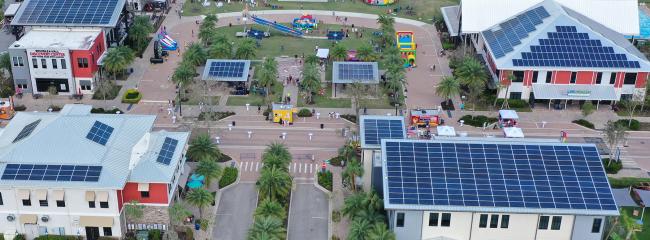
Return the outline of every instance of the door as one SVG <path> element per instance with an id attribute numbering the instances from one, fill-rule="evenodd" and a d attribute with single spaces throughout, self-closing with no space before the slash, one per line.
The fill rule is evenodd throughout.
<path id="1" fill-rule="evenodd" d="M 36 81 L 36 87 L 38 92 L 48 92 L 49 88 L 51 86 L 55 87 L 58 93 L 63 92 L 70 92 L 69 86 L 68 83 L 68 79 L 55 79 L 37 78 Z"/>
<path id="2" fill-rule="evenodd" d="M 96 240 L 98 239 L 100 235 L 99 234 L 99 227 L 85 227 L 86 237 L 87 240 Z"/>
<path id="3" fill-rule="evenodd" d="M 32 239 L 39 236 L 38 225 L 34 224 L 24 224 L 26 239 Z"/>

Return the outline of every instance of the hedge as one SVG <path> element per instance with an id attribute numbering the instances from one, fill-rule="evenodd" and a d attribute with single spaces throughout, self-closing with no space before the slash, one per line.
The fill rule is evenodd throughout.
<path id="1" fill-rule="evenodd" d="M 127 89 L 122 98 L 122 103 L 125 103 L 136 104 L 141 100 L 142 96 L 142 95 L 138 90 L 134 89 Z"/>
<path id="2" fill-rule="evenodd" d="M 602 163 L 605 169 L 608 174 L 615 174 L 619 172 L 622 168 L 622 162 L 618 161 L 611 161 L 611 164 L 609 158 L 604 158 L 603 160 L 602 158 Z"/>
<path id="3" fill-rule="evenodd" d="M 575 120 L 571 122 L 574 123 L 591 129 L 595 129 L 595 128 L 594 124 L 584 119 L 577 119 L 579 120 Z"/>
<path id="4" fill-rule="evenodd" d="M 162 240 L 162 234 L 161 230 L 155 229 L 151 229 L 153 230 L 149 230 L 148 235 L 148 239 L 151 240 Z"/>
<path id="5" fill-rule="evenodd" d="M 496 122 L 498 118 L 493 118 L 481 115 L 471 116 L 473 115 L 466 115 L 462 117 L 458 120 L 463 120 L 465 124 L 476 127 L 483 127 L 484 123 L 490 124 Z"/>
<path id="6" fill-rule="evenodd" d="M 92 108 L 91 111 L 91 113 L 108 114 L 115 114 L 119 111 L 120 113 L 124 113 L 124 112 L 117 108 L 111 109 L 112 110 L 101 108 Z"/>
<path id="7" fill-rule="evenodd" d="M 238 173 L 238 169 L 234 167 L 226 167 L 224 170 L 223 174 L 219 182 L 219 187 L 222 188 L 223 188 L 235 182 L 237 178 Z"/>
<path id="8" fill-rule="evenodd" d="M 15 105 L 14 108 L 15 111 L 24 111 L 28 108 L 24 105 Z"/>
<path id="9" fill-rule="evenodd" d="M 356 123 L 357 123 L 357 116 L 349 114 L 342 114 L 344 115 L 340 115 L 340 117 L 345 119 L 351 122 Z"/>
<path id="10" fill-rule="evenodd" d="M 332 191 L 332 185 L 333 183 L 332 172 L 328 170 L 324 172 L 320 171 L 319 170 L 317 174 L 318 176 L 318 184 L 324 188 L 330 191 Z"/>
<path id="11" fill-rule="evenodd" d="M 235 115 L 235 113 L 233 112 L 228 111 L 226 112 L 201 112 L 198 117 L 198 120 L 201 121 L 205 121 L 207 120 L 212 121 L 216 121 L 220 120 L 229 116 Z"/>
<path id="12" fill-rule="evenodd" d="M 75 236 L 70 236 L 52 235 L 44 235 L 34 238 L 34 240 L 74 240 L 79 239 Z"/>
<path id="13" fill-rule="evenodd" d="M 617 120 L 615 123 L 623 127 L 633 131 L 637 131 L 640 130 L 640 123 L 638 120 L 632 119 L 631 124 L 629 123 L 629 119 L 619 119 L 621 120 Z"/>
<path id="14" fill-rule="evenodd" d="M 529 107 L 529 103 L 527 101 L 519 99 L 509 99 L 508 102 L 508 106 L 511 108 L 527 108 Z M 500 106 L 503 104 L 504 100 L 505 99 L 498 99 L 497 101 L 497 105 L 495 106 Z M 493 97 L 492 100 L 490 101 L 493 101 Z"/>
<path id="15" fill-rule="evenodd" d="M 634 187 L 638 186 L 642 183 L 650 183 L 650 178 L 637 178 L 631 177 L 615 178 L 611 178 L 610 176 L 609 181 L 612 188 L 626 188 L 631 186 Z"/>
<path id="16" fill-rule="evenodd" d="M 311 110 L 304 108 L 300 110 L 299 111 L 297 114 L 298 117 L 311 117 L 313 116 Z"/>

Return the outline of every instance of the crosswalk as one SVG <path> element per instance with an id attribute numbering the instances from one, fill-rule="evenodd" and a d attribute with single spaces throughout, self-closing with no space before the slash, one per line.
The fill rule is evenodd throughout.
<path id="1" fill-rule="evenodd" d="M 290 173 L 301 174 L 314 174 L 317 170 L 319 164 L 313 163 L 306 163 L 294 162 L 290 163 L 288 168 Z M 242 161 L 237 164 L 237 167 L 240 172 L 260 172 L 264 164 L 258 161 Z"/>

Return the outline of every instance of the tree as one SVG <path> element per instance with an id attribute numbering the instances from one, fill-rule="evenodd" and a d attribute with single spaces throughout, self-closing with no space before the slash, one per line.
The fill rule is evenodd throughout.
<path id="1" fill-rule="evenodd" d="M 356 157 L 357 151 L 356 153 L 356 149 L 354 146 L 351 142 L 352 141 L 348 141 L 345 145 L 338 149 L 338 153 L 340 157 L 344 157 L 346 162 L 348 162 L 352 157 Z"/>
<path id="2" fill-rule="evenodd" d="M 208 157 L 202 158 L 199 162 L 195 171 L 197 173 L 205 177 L 206 184 L 206 188 L 210 186 L 213 180 L 218 181 L 222 174 L 223 170 L 221 166 L 214 160 L 214 156 L 210 156 Z"/>
<path id="3" fill-rule="evenodd" d="M 382 199 L 378 196 L 377 192 L 373 189 L 371 191 L 364 193 L 366 194 L 364 200 L 364 205 L 366 205 L 369 210 L 376 211 L 383 209 L 383 203 Z"/>
<path id="4" fill-rule="evenodd" d="M 368 234 L 368 239 L 371 240 L 395 240 L 396 238 L 395 234 L 388 229 L 385 223 L 377 223 L 372 226 L 372 228 Z"/>
<path id="5" fill-rule="evenodd" d="M 207 158 L 217 159 L 221 158 L 222 154 L 216 145 L 212 141 L 209 135 L 205 133 L 197 135 L 197 137 L 191 140 L 187 152 L 188 158 L 195 160 L 195 161 Z"/>
<path id="6" fill-rule="evenodd" d="M 249 230 L 248 237 L 249 240 L 256 239 L 260 239 L 260 236 L 266 235 L 270 238 L 263 238 L 266 239 L 275 239 L 279 240 L 281 239 L 285 239 L 285 235 L 286 231 L 283 225 L 282 220 L 277 218 L 271 217 L 263 217 L 256 219 L 253 225 Z"/>
<path id="7" fill-rule="evenodd" d="M 479 61 L 474 58 L 466 57 L 456 71 L 461 84 L 465 85 L 469 90 L 469 95 L 474 109 L 479 97 L 486 84 L 488 76 L 485 71 L 484 67 Z"/>
<path id="8" fill-rule="evenodd" d="M 208 51 L 210 57 L 214 59 L 228 59 L 232 58 L 232 54 L 233 48 L 232 44 L 229 42 L 213 42 Z"/>
<path id="9" fill-rule="evenodd" d="M 610 163 L 614 160 L 614 154 L 617 147 L 627 137 L 627 133 L 624 127 L 617 123 L 612 121 L 608 121 L 605 126 L 603 130 L 605 137 L 606 142 L 609 149 L 609 153 Z"/>
<path id="10" fill-rule="evenodd" d="M 179 102 L 181 102 L 185 88 L 189 86 L 193 80 L 196 73 L 194 66 L 190 63 L 182 61 L 179 65 L 174 71 L 172 75 L 172 81 L 178 86 L 179 96 L 180 97 Z"/>
<path id="11" fill-rule="evenodd" d="M 360 177 L 364 174 L 364 169 L 356 158 L 353 158 L 345 168 L 342 173 L 342 177 L 351 185 L 352 190 L 356 192 L 356 183 L 355 179 L 357 176 Z"/>
<path id="12" fill-rule="evenodd" d="M 199 31 L 198 36 L 201 41 L 204 45 L 209 45 L 213 39 L 212 37 L 216 32 L 216 24 L 218 20 L 216 16 L 217 15 L 212 14 L 206 16 L 203 21 L 199 27 Z"/>
<path id="13" fill-rule="evenodd" d="M 393 96 L 396 101 L 397 101 L 400 92 L 402 92 L 405 83 L 405 74 L 402 68 L 399 69 L 395 67 L 389 67 L 386 73 L 386 80 L 385 87 Z"/>
<path id="14" fill-rule="evenodd" d="M 5 52 L 5 53 L 0 54 L 0 69 L 2 69 L 6 70 L 9 74 L 9 79 L 13 79 L 12 67 L 11 58 L 9 54 L 10 53 Z"/>
<path id="15" fill-rule="evenodd" d="M 364 219 L 356 219 L 352 220 L 351 225 L 349 231 L 348 240 L 365 240 L 367 235 L 368 235 L 368 232 L 372 226 L 371 223 Z"/>
<path id="16" fill-rule="evenodd" d="M 207 60 L 207 55 L 204 50 L 202 46 L 197 43 L 192 43 L 187 49 L 183 55 L 183 62 L 186 62 L 194 66 L 199 66 L 205 64 L 206 58 Z"/>
<path id="17" fill-rule="evenodd" d="M 352 99 L 355 115 L 359 115 L 359 109 L 360 109 L 364 99 L 365 99 L 368 94 L 368 89 L 364 85 L 357 81 L 347 85 L 347 87 L 348 95 L 352 97 Z"/>
<path id="18" fill-rule="evenodd" d="M 278 71 L 277 67 L 278 65 L 276 59 L 271 57 L 264 58 L 264 60 L 258 81 L 259 84 L 265 87 L 266 94 L 265 99 L 266 104 L 270 107 L 272 100 L 273 93 L 272 92 L 273 86 L 277 83 Z"/>
<path id="19" fill-rule="evenodd" d="M 374 52 L 373 48 L 369 45 L 367 44 L 365 44 L 357 48 L 356 57 L 362 61 L 367 62 L 374 60 Z"/>
<path id="20" fill-rule="evenodd" d="M 341 44 L 336 44 L 331 50 L 330 55 L 334 60 L 339 61 L 344 61 L 347 57 L 347 49 Z"/>
<path id="21" fill-rule="evenodd" d="M 192 215 L 191 211 L 188 210 L 183 202 L 177 202 L 172 205 L 172 206 L 168 208 L 168 211 L 172 225 L 179 225 L 188 217 Z"/>
<path id="22" fill-rule="evenodd" d="M 149 19 L 149 17 L 145 15 L 140 16 L 136 16 L 133 24 L 130 28 L 128 32 L 128 36 L 129 40 L 133 43 L 135 50 L 139 51 L 145 48 L 148 43 L 149 39 L 149 34 L 155 30 Z"/>
<path id="23" fill-rule="evenodd" d="M 364 193 L 355 193 L 345 198 L 343 208 L 341 209 L 341 213 L 351 219 L 356 217 L 362 209 L 367 209 L 367 206 L 365 204 L 365 199 L 366 197 Z"/>
<path id="24" fill-rule="evenodd" d="M 212 193 L 207 190 L 203 188 L 198 188 L 200 189 L 195 189 L 190 191 L 186 196 L 186 201 L 199 209 L 199 219 L 201 219 L 203 215 L 202 214 L 203 208 L 208 205 L 215 201 L 214 196 Z"/>
<path id="25" fill-rule="evenodd" d="M 272 143 L 268 145 L 263 154 L 262 157 L 263 160 L 272 155 L 278 156 L 287 161 L 287 163 L 291 161 L 292 157 L 290 153 L 285 145 L 281 143 Z"/>
<path id="26" fill-rule="evenodd" d="M 310 54 L 305 57 L 304 63 L 307 64 L 319 64 L 320 58 L 313 54 Z"/>
<path id="27" fill-rule="evenodd" d="M 581 112 L 582 112 L 583 117 L 586 117 L 591 114 L 595 111 L 595 107 L 592 103 L 591 101 L 586 101 L 582 106 Z"/>
<path id="28" fill-rule="evenodd" d="M 286 218 L 286 212 L 283 206 L 279 203 L 278 202 L 266 199 L 261 202 L 258 206 L 255 211 L 255 216 L 256 218 L 267 217 L 272 217 L 283 220 Z"/>
<path id="29" fill-rule="evenodd" d="M 634 116 L 634 114 L 637 108 L 643 104 L 643 94 L 639 92 L 635 92 L 632 96 L 632 98 L 628 100 L 624 100 L 620 102 L 626 110 L 629 117 L 628 122 L 628 128 L 630 127 Z"/>
<path id="30" fill-rule="evenodd" d="M 124 205 L 124 209 L 127 220 L 127 222 L 134 221 L 139 219 L 143 217 L 144 213 L 144 210 L 145 206 L 141 205 L 138 201 L 134 200 L 133 200 L 128 203 Z"/>
<path id="31" fill-rule="evenodd" d="M 260 176 L 256 184 L 258 188 L 260 193 L 264 199 L 268 199 L 273 200 L 281 199 L 287 196 L 291 188 L 291 183 L 292 181 L 290 176 L 287 172 L 275 167 L 271 167 L 262 171 Z"/>
<path id="32" fill-rule="evenodd" d="M 398 49 L 396 48 L 388 48 L 384 53 L 383 65 L 387 67 L 387 68 L 391 68 L 398 67 L 403 69 L 403 64 L 404 60 L 401 57 Z"/>
<path id="33" fill-rule="evenodd" d="M 446 99 L 451 99 L 454 97 L 459 95 L 461 90 L 460 87 L 460 83 L 457 79 L 452 76 L 444 76 L 438 85 L 436 86 L 436 90 L 435 90 L 437 95 Z"/>
<path id="34" fill-rule="evenodd" d="M 122 72 L 134 61 L 135 57 L 134 52 L 129 48 L 125 46 L 121 46 L 113 48 L 109 48 L 106 55 L 103 60 L 103 64 L 105 69 L 113 74 L 114 78 L 114 81 L 116 81 L 117 75 L 118 73 Z"/>
<path id="35" fill-rule="evenodd" d="M 394 32 L 394 26 L 395 20 L 392 16 L 385 14 L 380 14 L 377 20 L 377 23 L 380 24 L 380 29 L 383 30 L 393 30 Z"/>
<path id="36" fill-rule="evenodd" d="M 264 164 L 262 168 L 265 169 L 276 168 L 284 171 L 288 171 L 288 167 L 292 159 L 288 159 L 281 156 L 275 155 L 266 155 L 268 156 L 264 156 L 262 160 Z"/>
<path id="37" fill-rule="evenodd" d="M 303 70 L 303 78 L 301 82 L 300 81 L 301 86 L 301 90 L 305 91 L 307 95 L 306 104 L 313 104 L 313 98 L 314 94 L 321 90 L 321 77 L 320 72 L 315 64 L 305 64 Z"/>
<path id="38" fill-rule="evenodd" d="M 249 38 L 248 38 L 241 40 L 238 44 L 238 46 L 235 52 L 235 58 L 238 59 L 251 59 L 255 58 L 256 54 L 256 49 L 257 49 L 255 41 Z"/>
<path id="39" fill-rule="evenodd" d="M 367 209 L 363 209 L 357 213 L 357 215 L 352 219 L 360 219 L 365 220 L 371 223 L 376 223 L 383 222 L 384 220 L 384 215 L 377 211 L 373 209 L 365 208 Z"/>

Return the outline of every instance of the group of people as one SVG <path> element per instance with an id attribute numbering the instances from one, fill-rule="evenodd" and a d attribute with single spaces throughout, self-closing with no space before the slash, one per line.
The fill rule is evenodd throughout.
<path id="1" fill-rule="evenodd" d="M 289 84 L 294 84 L 292 85 L 298 86 L 299 84 L 299 78 L 294 78 L 292 77 L 294 76 L 290 75 L 286 77 L 284 84 L 285 86 Z"/>

